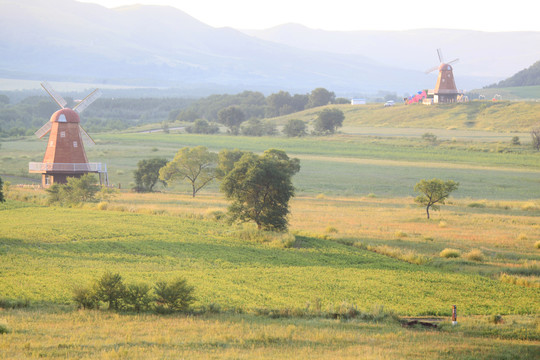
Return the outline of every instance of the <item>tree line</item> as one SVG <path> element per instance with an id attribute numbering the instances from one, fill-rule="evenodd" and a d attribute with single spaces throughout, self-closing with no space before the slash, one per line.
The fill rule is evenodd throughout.
<path id="1" fill-rule="evenodd" d="M 207 124 L 219 122 L 219 112 L 234 106 L 236 113 L 241 112 L 243 117 L 241 122 L 247 121 L 245 134 L 259 135 L 261 131 L 260 120 L 277 116 L 289 114 L 310 108 L 337 103 L 348 103 L 348 99 L 336 98 L 335 93 L 323 88 L 317 88 L 307 94 L 293 94 L 283 91 L 266 96 L 259 92 L 247 91 L 237 94 L 212 95 L 201 99 L 177 98 L 101 98 L 94 102 L 92 107 L 87 108 L 81 118 L 81 123 L 88 132 L 101 132 L 115 130 L 122 130 L 146 124 L 177 120 L 193 123 L 197 120 L 204 120 Z M 17 103 L 11 103 L 8 96 L 0 93 L 0 137 L 30 136 L 45 123 L 59 107 L 46 96 L 30 96 Z M 191 130 L 195 133 L 209 133 L 216 132 L 216 127 L 199 122 Z M 70 97 L 65 97 L 69 107 L 76 105 L 76 100 Z M 270 128 L 262 126 L 263 136 L 273 132 Z"/>

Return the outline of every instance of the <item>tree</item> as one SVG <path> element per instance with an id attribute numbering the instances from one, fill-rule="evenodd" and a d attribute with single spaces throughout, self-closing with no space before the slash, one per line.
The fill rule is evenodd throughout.
<path id="1" fill-rule="evenodd" d="M 534 128 L 531 130 L 532 144 L 533 148 L 537 150 L 540 150 L 540 127 L 536 127 L 538 128 Z"/>
<path id="2" fill-rule="evenodd" d="M 5 200 L 3 192 L 3 182 L 1 178 L 0 179 L 0 202 L 5 202 Z"/>
<path id="3" fill-rule="evenodd" d="M 310 93 L 308 102 L 305 108 L 310 108 L 327 105 L 333 103 L 335 100 L 335 93 L 331 92 L 324 88 L 317 88 Z"/>
<path id="4" fill-rule="evenodd" d="M 64 204 L 75 204 L 83 202 L 88 202 L 95 201 L 95 195 L 100 190 L 100 186 L 96 184 L 98 179 L 92 174 L 86 174 L 80 177 L 67 177 L 67 183 L 63 184 L 53 184 L 50 188 L 46 190 L 48 194 L 48 202 L 53 203 L 58 202 Z"/>
<path id="5" fill-rule="evenodd" d="M 292 107 L 292 98 L 289 92 L 281 91 L 280 92 L 269 95 L 266 99 L 268 106 L 266 114 L 268 117 L 272 117 L 289 114 L 294 111 Z"/>
<path id="6" fill-rule="evenodd" d="M 159 174 L 160 179 L 169 183 L 176 180 L 187 180 L 191 183 L 192 189 L 192 196 L 195 197 L 197 192 L 203 188 L 209 183 L 216 178 L 217 174 L 216 168 L 218 160 L 218 154 L 209 151 L 206 147 L 200 146 L 192 148 L 186 147 L 179 150 L 172 161 L 160 169 Z"/>
<path id="7" fill-rule="evenodd" d="M 241 159 L 243 155 L 249 153 L 249 152 L 236 149 L 232 150 L 224 149 L 219 152 L 218 157 L 217 179 L 223 179 L 234 167 L 237 162 Z"/>
<path id="8" fill-rule="evenodd" d="M 219 132 L 219 126 L 214 123 L 210 123 L 207 121 L 203 119 L 198 119 L 194 121 L 193 125 L 187 126 L 186 128 L 186 132 L 190 133 L 199 134 L 214 134 Z"/>
<path id="9" fill-rule="evenodd" d="M 153 158 L 151 159 L 140 160 L 137 165 L 139 167 L 134 172 L 134 178 L 136 185 L 135 190 L 138 192 L 152 192 L 154 187 L 160 179 L 159 178 L 159 170 L 167 164 L 167 160 L 163 158 Z M 165 186 L 166 182 L 162 181 Z"/>
<path id="10" fill-rule="evenodd" d="M 235 163 L 233 168 L 224 178 L 221 187 L 227 198 L 233 201 L 229 208 L 229 213 L 232 221 L 238 221 L 243 222 L 254 221 L 260 230 L 283 231 L 287 230 L 289 209 L 288 202 L 294 194 L 294 187 L 292 183 L 292 176 L 300 170 L 299 159 L 290 159 L 284 151 L 272 149 L 264 152 L 262 156 L 251 153 L 246 153 Z"/>
<path id="11" fill-rule="evenodd" d="M 431 180 L 427 180 L 423 179 L 415 185 L 414 190 L 422 194 L 415 198 L 415 202 L 427 207 L 426 208 L 427 217 L 429 220 L 430 216 L 429 211 L 430 207 L 435 210 L 439 209 L 438 204 L 444 204 L 450 193 L 458 189 L 459 183 L 455 182 L 452 180 L 445 181 L 435 178 Z"/>
<path id="12" fill-rule="evenodd" d="M 190 305 L 195 301 L 195 297 L 193 295 L 194 288 L 188 285 L 185 279 L 177 278 L 170 283 L 164 282 L 157 282 L 154 289 L 157 297 L 156 301 L 158 305 L 170 311 L 184 311 L 188 310 Z"/>
<path id="13" fill-rule="evenodd" d="M 271 121 L 263 121 L 257 118 L 253 118 L 241 124 L 241 131 L 243 135 L 250 136 L 254 136 L 275 135 L 277 131 L 275 123 Z"/>
<path id="14" fill-rule="evenodd" d="M 223 109 L 218 112 L 218 121 L 228 127 L 231 133 L 235 135 L 239 134 L 239 128 L 241 123 L 245 121 L 245 115 L 243 111 L 239 107 L 235 106 L 230 106 Z"/>
<path id="15" fill-rule="evenodd" d="M 118 310 L 120 306 L 120 302 L 123 298 L 125 294 L 126 288 L 123 282 L 121 275 L 117 273 L 105 272 L 99 280 L 97 280 L 94 286 L 94 290 L 96 297 L 100 300 L 109 304 L 109 309 L 114 310 Z"/>
<path id="16" fill-rule="evenodd" d="M 300 137 L 306 135 L 306 129 L 307 127 L 305 122 L 301 120 L 297 119 L 290 119 L 285 125 L 282 131 L 286 136 L 291 137 Z"/>
<path id="17" fill-rule="evenodd" d="M 319 134 L 333 134 L 337 129 L 337 128 L 342 126 L 343 121 L 345 117 L 342 111 L 334 108 L 335 109 L 324 109 L 318 116 L 314 123 L 315 132 Z"/>

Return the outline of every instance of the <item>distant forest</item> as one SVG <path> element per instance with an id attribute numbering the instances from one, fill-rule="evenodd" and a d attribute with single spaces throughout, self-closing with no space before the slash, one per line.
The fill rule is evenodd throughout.
<path id="1" fill-rule="evenodd" d="M 494 84 L 488 86 L 485 88 L 495 88 L 512 87 L 529 86 L 533 86 L 540 85 L 540 61 L 538 61 L 532 65 L 528 68 L 520 71 L 511 77 Z"/>
<path id="2" fill-rule="evenodd" d="M 175 121 L 192 122 L 198 119 L 203 119 L 210 122 L 218 122 L 218 114 L 221 110 L 231 107 L 238 107 L 243 113 L 246 120 L 268 118 L 292 113 L 306 109 L 331 103 L 348 103 L 349 99 L 341 98 L 336 98 L 334 93 L 323 88 L 316 88 L 308 94 L 293 94 L 283 91 L 266 96 L 259 92 L 247 91 L 233 95 L 212 95 L 198 100 L 182 98 L 118 98 L 112 99 L 100 98 L 85 110 L 81 117 L 81 123 L 87 131 L 93 133 L 128 129 L 146 124 Z M 15 104 L 10 103 L 10 98 L 0 93 L 0 138 L 31 135 L 45 123 L 59 107 L 47 96 L 30 96 Z M 74 102 L 72 98 L 66 98 L 69 107 L 73 106 Z"/>

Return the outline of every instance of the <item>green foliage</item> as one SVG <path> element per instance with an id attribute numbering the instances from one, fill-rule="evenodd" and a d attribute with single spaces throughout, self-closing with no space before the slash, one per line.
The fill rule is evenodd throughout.
<path id="1" fill-rule="evenodd" d="M 203 188 L 218 176 L 217 170 L 218 154 L 209 151 L 206 147 L 198 146 L 193 148 L 185 147 L 178 151 L 173 160 L 159 170 L 160 179 L 169 183 L 178 180 L 188 180 L 192 187 L 192 196 L 195 197 L 197 192 Z"/>
<path id="2" fill-rule="evenodd" d="M 287 216 L 289 212 L 288 202 L 294 194 L 294 188 L 292 184 L 292 176 L 300 170 L 299 159 L 289 159 L 285 152 L 278 150 L 272 149 L 267 151 L 261 156 L 250 153 L 244 154 L 240 160 L 235 163 L 233 168 L 225 177 L 220 187 L 228 199 L 233 201 L 229 208 L 232 221 L 238 221 L 242 222 L 253 221 L 257 224 L 258 229 L 276 231 L 285 231 L 288 225 Z"/>
<path id="3" fill-rule="evenodd" d="M 234 135 L 238 135 L 240 126 L 245 120 L 245 114 L 239 107 L 235 106 L 231 106 L 226 108 L 219 111 L 218 114 L 218 122 L 228 127 L 230 132 Z"/>
<path id="4" fill-rule="evenodd" d="M 0 335 L 5 334 L 7 334 L 11 332 L 9 328 L 8 328 L 6 324 L 0 323 Z"/>
<path id="5" fill-rule="evenodd" d="M 306 108 L 311 108 L 328 105 L 329 104 L 334 103 L 335 99 L 335 93 L 331 92 L 324 88 L 316 88 L 310 93 L 308 101 Z"/>
<path id="6" fill-rule="evenodd" d="M 444 258 L 457 258 L 461 256 L 461 255 L 460 251 L 456 249 L 447 248 L 443 250 L 442 250 L 439 255 Z"/>
<path id="7" fill-rule="evenodd" d="M 152 288 L 148 284 L 144 283 L 139 283 L 137 284 L 129 284 L 126 289 L 124 295 L 123 300 L 127 308 L 134 311 L 138 312 L 145 311 L 149 310 L 151 304 L 154 299 L 153 295 L 151 293 Z"/>
<path id="8" fill-rule="evenodd" d="M 182 278 L 178 278 L 170 282 L 157 282 L 154 289 L 155 290 L 157 306 L 166 311 L 187 311 L 192 303 L 196 300 L 193 294 L 194 288 L 188 285 L 186 280 Z"/>
<path id="9" fill-rule="evenodd" d="M 535 150 L 540 150 L 540 127 L 536 127 L 531 130 L 532 145 Z"/>
<path id="10" fill-rule="evenodd" d="M 114 273 L 107 271 L 95 282 L 94 287 L 94 292 L 97 299 L 104 302 L 108 303 L 109 309 L 114 310 L 118 310 L 122 305 L 122 299 L 124 298 L 126 291 L 126 287 L 123 281 L 122 276 L 118 273 Z"/>
<path id="11" fill-rule="evenodd" d="M 471 261 L 475 261 L 480 262 L 484 261 L 484 255 L 482 251 L 478 249 L 474 249 L 464 255 L 465 258 Z"/>
<path id="12" fill-rule="evenodd" d="M 136 186 L 135 189 L 138 192 L 152 192 L 154 187 L 159 180 L 159 172 L 161 168 L 167 165 L 167 160 L 163 158 L 154 158 L 141 160 L 137 163 L 137 170 L 134 171 L 134 178 Z M 163 180 L 164 186 L 166 183 Z"/>
<path id="13" fill-rule="evenodd" d="M 79 309 L 93 309 L 98 308 L 99 304 L 99 300 L 93 288 L 88 286 L 75 286 L 73 289 L 73 294 L 72 299 L 75 303 Z"/>
<path id="14" fill-rule="evenodd" d="M 61 184 L 55 183 L 46 190 L 48 194 L 48 204 L 57 203 L 70 205 L 71 204 L 77 204 L 83 202 L 90 202 L 95 201 L 95 195 L 100 189 L 99 185 L 96 184 L 97 178 L 92 174 L 86 174 L 78 178 L 74 177 L 68 177 L 66 184 Z"/>
<path id="15" fill-rule="evenodd" d="M 0 202 L 5 202 L 5 198 L 3 192 L 3 182 L 1 176 L 0 179 Z"/>
<path id="16" fill-rule="evenodd" d="M 306 129 L 307 127 L 305 122 L 301 120 L 297 119 L 290 119 L 285 125 L 282 131 L 287 137 L 301 137 L 306 135 L 307 134 Z"/>
<path id="17" fill-rule="evenodd" d="M 236 149 L 231 150 L 227 149 L 224 149 L 219 152 L 218 157 L 218 165 L 217 174 L 219 179 L 223 179 L 234 167 L 237 162 L 241 159 L 243 155 L 248 154 L 249 152 Z"/>
<path id="18" fill-rule="evenodd" d="M 190 133 L 199 134 L 214 134 L 219 132 L 219 126 L 214 123 L 210 123 L 207 121 L 203 119 L 196 119 L 192 125 L 186 127 L 186 132 Z"/>
<path id="19" fill-rule="evenodd" d="M 302 95 L 296 94 L 292 96 L 287 92 L 282 91 L 269 95 L 266 99 L 267 105 L 266 116 L 269 117 L 281 116 L 303 110 L 308 102 L 309 99 L 307 95 Z"/>
<path id="20" fill-rule="evenodd" d="M 345 117 L 343 112 L 336 108 L 326 108 L 320 113 L 314 122 L 314 129 L 317 134 L 333 134 L 338 128 L 342 126 Z"/>
<path id="21" fill-rule="evenodd" d="M 496 87 L 503 88 L 501 87 L 529 86 L 540 85 L 540 61 L 537 61 L 532 65 L 528 68 L 520 71 L 509 78 L 501 81 L 498 83 L 490 85 L 489 87 Z"/>
<path id="22" fill-rule="evenodd" d="M 440 209 L 438 204 L 444 204 L 451 192 L 457 190 L 459 183 L 452 180 L 445 181 L 435 178 L 431 180 L 427 180 L 423 179 L 415 185 L 414 190 L 422 194 L 415 198 L 415 202 L 427 207 L 426 208 L 427 219 L 430 219 L 429 208 L 436 210 Z"/>
<path id="23" fill-rule="evenodd" d="M 435 144 L 437 141 L 437 136 L 435 134 L 428 132 L 427 132 L 422 135 L 422 139 L 430 143 Z"/>
<path id="24" fill-rule="evenodd" d="M 271 136 L 277 133 L 275 122 L 267 120 L 262 120 L 255 118 L 253 118 L 241 124 L 241 134 L 248 136 Z"/>
<path id="25" fill-rule="evenodd" d="M 520 139 L 519 136 L 513 136 L 511 140 L 511 145 L 512 145 L 516 146 L 521 145 Z"/>

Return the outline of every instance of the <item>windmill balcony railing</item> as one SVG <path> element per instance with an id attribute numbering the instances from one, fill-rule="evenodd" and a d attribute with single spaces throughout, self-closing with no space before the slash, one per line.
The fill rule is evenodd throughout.
<path id="1" fill-rule="evenodd" d="M 30 162 L 29 165 L 29 172 L 45 173 L 46 172 L 61 172 L 72 173 L 89 172 L 106 173 L 107 171 L 106 164 L 98 163 L 52 163 Z"/>

